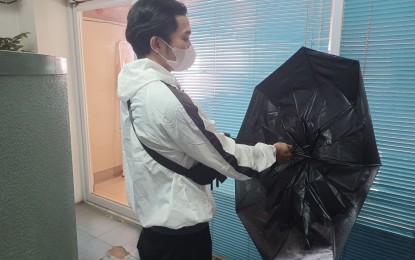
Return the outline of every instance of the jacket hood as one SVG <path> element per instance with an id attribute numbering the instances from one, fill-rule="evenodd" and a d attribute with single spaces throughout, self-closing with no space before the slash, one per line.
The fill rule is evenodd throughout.
<path id="1" fill-rule="evenodd" d="M 148 84 L 154 81 L 163 81 L 169 84 L 176 86 L 177 82 L 174 76 L 167 70 L 162 66 L 155 62 L 147 58 L 139 59 L 124 65 L 118 76 L 118 83 L 117 94 L 122 102 L 126 102 L 132 97 L 142 88 Z"/>

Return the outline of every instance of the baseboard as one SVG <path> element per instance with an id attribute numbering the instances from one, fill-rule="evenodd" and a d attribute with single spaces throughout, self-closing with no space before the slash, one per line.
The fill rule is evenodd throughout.
<path id="1" fill-rule="evenodd" d="M 109 180 L 116 177 L 122 176 L 123 172 L 123 168 L 122 165 L 120 165 L 115 167 L 98 172 L 94 173 L 94 184 L 102 183 L 103 182 L 107 180 Z"/>

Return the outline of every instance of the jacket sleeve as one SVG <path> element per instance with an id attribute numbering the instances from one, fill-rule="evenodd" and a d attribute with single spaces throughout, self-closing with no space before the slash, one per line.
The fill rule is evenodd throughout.
<path id="1" fill-rule="evenodd" d="M 276 150 L 274 146 L 262 143 L 258 143 L 254 146 L 240 144 L 236 144 L 232 138 L 227 137 L 222 133 L 216 130 L 215 123 L 206 116 L 200 108 L 193 104 L 189 97 L 183 93 L 176 93 L 178 96 L 179 103 L 176 109 L 171 110 L 171 115 L 166 117 L 168 121 L 163 127 L 165 132 L 185 154 L 195 160 L 208 166 L 229 177 L 241 180 L 245 180 L 250 178 L 259 176 L 260 172 L 264 171 L 273 165 L 276 161 Z"/>

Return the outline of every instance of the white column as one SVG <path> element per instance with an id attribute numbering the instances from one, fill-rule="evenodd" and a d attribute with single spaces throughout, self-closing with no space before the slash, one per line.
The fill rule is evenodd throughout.
<path id="1" fill-rule="evenodd" d="M 340 53 L 341 38 L 342 30 L 343 15 L 344 5 L 344 0 L 333 0 L 332 3 L 331 23 L 330 28 L 330 35 L 329 46 L 328 50 L 330 54 L 339 55 Z"/>

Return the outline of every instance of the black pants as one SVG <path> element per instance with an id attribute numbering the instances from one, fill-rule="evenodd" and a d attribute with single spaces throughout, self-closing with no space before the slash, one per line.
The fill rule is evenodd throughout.
<path id="1" fill-rule="evenodd" d="M 212 260 L 212 244 L 209 226 L 192 234 L 181 235 L 163 234 L 148 228 L 143 228 L 141 232 L 137 246 L 140 258 L 140 260 Z"/>

